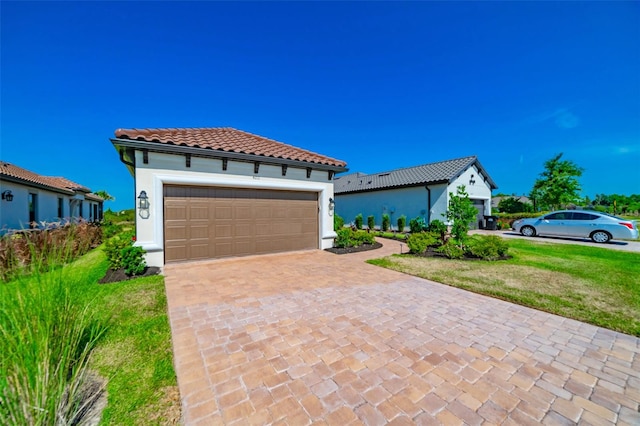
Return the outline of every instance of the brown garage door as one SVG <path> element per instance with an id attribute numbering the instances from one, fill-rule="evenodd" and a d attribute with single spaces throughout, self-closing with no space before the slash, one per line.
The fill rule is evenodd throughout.
<path id="1" fill-rule="evenodd" d="M 165 258 L 166 262 L 239 256 L 318 248 L 318 212 L 317 193 L 309 192 L 185 186 L 164 186 L 164 212 Z"/>

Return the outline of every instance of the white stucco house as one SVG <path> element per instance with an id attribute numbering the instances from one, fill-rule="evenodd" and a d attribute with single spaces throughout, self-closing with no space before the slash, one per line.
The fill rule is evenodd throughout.
<path id="1" fill-rule="evenodd" d="M 0 160 L 0 234 L 16 230 L 38 227 L 44 227 L 53 222 L 81 220 L 96 221 L 102 219 L 103 209 L 103 199 L 95 194 L 88 188 L 62 177 L 43 176 L 10 163 Z"/>
<path id="2" fill-rule="evenodd" d="M 147 265 L 160 267 L 170 262 L 252 255 L 307 249 L 323 249 L 333 245 L 334 174 L 345 171 L 345 162 L 233 128 L 184 128 L 180 129 L 118 129 L 111 141 L 134 178 L 136 205 L 136 243 L 146 251 Z"/>
<path id="3" fill-rule="evenodd" d="M 447 210 L 451 193 L 456 193 L 458 185 L 464 185 L 469 196 L 478 210 L 477 220 L 472 225 L 475 229 L 484 225 L 484 215 L 491 215 L 491 192 L 498 187 L 475 156 L 461 158 L 373 174 L 355 173 L 339 176 L 335 181 L 336 213 L 345 219 L 346 224 L 352 222 L 358 214 L 362 214 L 366 225 L 368 216 L 374 215 L 376 226 L 381 226 L 383 213 L 391 216 L 391 224 L 394 230 L 397 226 L 397 218 L 403 215 L 407 217 L 407 225 L 412 218 L 421 217 L 428 223 L 436 219 L 447 222 L 443 215 Z"/>

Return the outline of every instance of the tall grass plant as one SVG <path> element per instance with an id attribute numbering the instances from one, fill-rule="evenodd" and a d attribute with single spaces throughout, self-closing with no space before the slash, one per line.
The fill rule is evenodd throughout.
<path id="1" fill-rule="evenodd" d="M 23 238 L 29 251 L 29 268 L 22 268 L 13 281 L 0 283 L 0 425 L 54 425 L 83 424 L 94 403 L 101 393 L 101 386 L 95 386 L 87 368 L 91 353 L 105 330 L 104 326 L 94 318 L 92 304 L 82 303 L 75 299 L 71 289 L 85 278 L 81 275 L 72 274 L 70 269 L 62 266 L 77 249 L 77 234 L 69 232 L 63 240 L 53 242 L 50 236 L 44 237 L 39 234 L 26 234 Z M 43 244 L 52 244 L 43 250 Z"/>

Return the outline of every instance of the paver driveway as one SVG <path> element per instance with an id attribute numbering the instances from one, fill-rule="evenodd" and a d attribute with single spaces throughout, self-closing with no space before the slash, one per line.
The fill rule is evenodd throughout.
<path id="1" fill-rule="evenodd" d="M 640 424 L 640 339 L 365 264 L 363 260 L 399 251 L 400 243 L 384 242 L 385 247 L 377 251 L 339 256 L 321 251 L 315 251 L 166 266 L 165 275 L 176 368 L 183 405 L 184 422 L 189 425 L 238 424 L 440 424 Z"/>

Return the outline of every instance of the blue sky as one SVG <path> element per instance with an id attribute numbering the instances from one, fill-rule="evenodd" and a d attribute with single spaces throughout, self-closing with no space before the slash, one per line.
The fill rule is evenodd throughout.
<path id="1" fill-rule="evenodd" d="M 528 194 L 545 161 L 560 152 L 586 170 L 581 180 L 584 195 L 640 193 L 640 2 L 326 2 L 238 3 L 196 2 L 1 2 L 1 159 L 44 175 L 62 175 L 96 190 L 105 189 L 116 197 L 111 209 L 134 207 L 133 181 L 109 140 L 116 128 L 175 127 L 234 127 L 344 160 L 351 171 L 376 172 L 476 154 L 499 187 L 496 192 Z"/>

